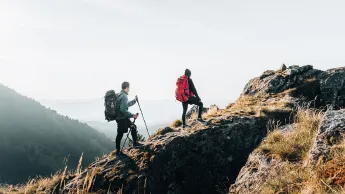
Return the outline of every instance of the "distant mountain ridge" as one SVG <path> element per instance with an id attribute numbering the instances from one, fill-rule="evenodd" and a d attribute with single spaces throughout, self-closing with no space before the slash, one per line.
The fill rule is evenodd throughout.
<path id="1" fill-rule="evenodd" d="M 0 179 L 0 183 L 18 183 L 27 181 L 29 177 L 34 177 L 37 175 L 47 176 L 54 172 L 63 168 L 63 162 L 64 158 L 68 158 L 68 167 L 71 169 L 75 168 L 82 153 L 84 153 L 84 163 L 88 163 L 104 153 L 108 153 L 113 147 L 113 142 L 104 135 L 85 124 L 71 118 L 57 114 L 56 111 L 46 108 L 34 100 L 21 95 L 9 88 L 0 84 Z"/>

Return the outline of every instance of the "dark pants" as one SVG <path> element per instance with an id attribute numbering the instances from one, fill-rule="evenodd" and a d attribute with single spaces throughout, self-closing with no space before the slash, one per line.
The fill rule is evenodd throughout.
<path id="1" fill-rule="evenodd" d="M 197 99 L 199 98 L 194 97 L 190 97 L 188 101 L 182 103 L 183 107 L 183 111 L 182 120 L 184 126 L 186 124 L 185 120 L 186 114 L 188 107 L 189 104 L 191 104 L 199 106 L 199 111 L 198 118 L 201 118 L 203 110 L 203 104 L 202 102 Z"/>
<path id="2" fill-rule="evenodd" d="M 116 149 L 119 150 L 120 150 L 120 147 L 121 141 L 123 137 L 124 133 L 128 133 L 128 127 L 129 129 L 132 125 L 132 122 L 128 119 L 120 119 L 122 120 L 117 120 L 117 124 L 118 128 L 117 128 L 116 145 Z M 133 142 L 137 142 L 137 131 L 135 130 L 131 130 L 131 134 L 133 139 Z"/>

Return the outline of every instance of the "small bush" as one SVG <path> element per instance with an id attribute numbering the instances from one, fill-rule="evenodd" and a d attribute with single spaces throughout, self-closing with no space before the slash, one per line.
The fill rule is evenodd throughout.
<path id="1" fill-rule="evenodd" d="M 180 120 L 176 120 L 172 122 L 170 126 L 172 128 L 182 126 L 182 121 Z"/>
<path id="2" fill-rule="evenodd" d="M 313 186 L 311 186 L 316 192 L 321 193 L 326 193 L 345 194 L 345 140 L 339 144 L 334 146 L 331 151 L 331 155 L 329 160 L 324 162 L 320 161 L 317 165 L 316 170 L 316 174 L 312 182 Z"/>

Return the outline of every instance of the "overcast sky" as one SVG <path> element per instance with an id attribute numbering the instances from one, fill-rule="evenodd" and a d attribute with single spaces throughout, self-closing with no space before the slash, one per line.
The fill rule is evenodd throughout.
<path id="1" fill-rule="evenodd" d="M 345 14 L 344 10 L 345 4 L 343 0 L 227 0 L 72 0 L 0 0 L 0 82 L 27 96 L 37 99 L 47 98 L 58 99 L 101 98 L 107 90 L 113 88 L 119 90 L 122 81 L 126 80 L 132 83 L 132 94 L 137 94 L 144 99 L 174 99 L 175 84 L 177 77 L 183 73 L 185 68 L 190 68 L 197 88 L 202 99 L 236 99 L 249 79 L 259 75 L 267 69 L 277 69 L 283 62 L 288 65 L 297 65 L 312 64 L 316 68 L 324 70 L 345 65 Z"/>

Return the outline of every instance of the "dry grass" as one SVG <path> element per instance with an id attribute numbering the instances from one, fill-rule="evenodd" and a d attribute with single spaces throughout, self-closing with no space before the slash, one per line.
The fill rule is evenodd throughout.
<path id="1" fill-rule="evenodd" d="M 82 153 L 80 158 L 78 164 L 75 175 L 77 176 L 78 175 L 81 173 L 82 169 L 83 154 L 84 153 Z"/>
<path id="2" fill-rule="evenodd" d="M 172 128 L 174 128 L 182 126 L 182 121 L 180 120 L 176 120 L 172 122 L 170 126 Z"/>
<path id="3" fill-rule="evenodd" d="M 25 188 L 24 186 L 20 185 L 15 186 L 11 185 L 0 185 L 0 194 L 24 194 Z"/>
<path id="4" fill-rule="evenodd" d="M 209 119 L 219 116 L 220 111 L 218 107 L 214 105 L 215 106 L 213 106 L 204 114 L 203 115 L 203 119 Z"/>
<path id="5" fill-rule="evenodd" d="M 246 116 L 261 116 L 266 115 L 264 114 L 268 112 L 281 111 L 291 112 L 293 107 L 291 103 L 287 100 L 284 100 L 284 97 L 289 94 L 289 91 L 288 91 L 273 95 L 264 94 L 266 95 L 253 96 L 249 95 L 245 96 L 242 96 L 234 103 L 229 104 L 224 111 L 220 112 L 223 113 L 229 113 L 233 115 Z"/>
<path id="6" fill-rule="evenodd" d="M 295 119 L 295 129 L 289 132 L 284 133 L 276 129 L 269 133 L 266 140 L 261 144 L 257 150 L 262 152 L 268 155 L 277 157 L 281 158 L 285 160 L 294 161 L 299 161 L 303 160 L 306 156 L 312 145 L 316 136 L 319 126 L 324 114 L 321 111 L 308 109 L 301 110 L 297 112 Z"/>
<path id="7" fill-rule="evenodd" d="M 60 173 L 59 173 L 47 178 L 39 178 L 30 180 L 26 185 L 19 185 L 15 186 L 11 185 L 4 185 L 0 186 L 0 194 L 27 194 L 46 193 L 42 191 L 52 191 L 50 192 L 58 191 L 58 187 L 62 176 Z"/>
<path id="8" fill-rule="evenodd" d="M 96 176 L 101 172 L 102 168 L 98 167 L 99 168 L 94 168 L 92 171 L 88 172 L 84 180 L 83 188 L 82 191 L 78 191 L 79 194 L 79 192 L 83 193 L 87 193 L 89 192 L 91 188 L 94 183 L 95 179 Z"/>
<path id="9" fill-rule="evenodd" d="M 345 194 L 345 138 L 342 142 L 332 147 L 330 159 L 326 161 L 319 161 L 316 167 L 315 171 L 316 171 L 315 175 L 308 186 L 310 188 L 312 188 L 315 193 L 326 193 L 341 194 Z"/>
<path id="10" fill-rule="evenodd" d="M 277 128 L 269 133 L 266 140 L 262 143 L 256 151 L 261 152 L 271 157 L 274 157 L 281 161 L 279 164 L 269 169 L 265 183 L 261 185 L 260 193 L 270 194 L 279 193 L 299 194 L 303 191 L 310 185 L 313 179 L 313 170 L 303 165 L 306 158 L 315 140 L 319 126 L 323 118 L 324 113 L 318 110 L 306 109 L 299 109 L 294 119 L 295 121 L 294 129 L 290 131 L 279 131 Z M 317 188 L 317 185 L 313 183 L 313 188 Z"/>
<path id="11" fill-rule="evenodd" d="M 262 102 L 266 100 L 268 98 L 263 97 L 247 96 L 241 96 L 236 102 L 229 105 L 225 110 L 225 112 L 237 115 L 256 115 L 258 110 L 259 110 L 262 105 Z"/>
<path id="12" fill-rule="evenodd" d="M 272 131 L 268 136 L 265 142 L 263 142 L 257 150 L 262 152 L 271 157 L 276 157 L 282 160 L 279 165 L 271 168 L 267 174 L 267 179 L 260 189 L 260 193 L 270 194 L 271 193 L 296 193 L 321 194 L 325 193 L 338 194 L 345 194 L 345 139 L 333 146 L 330 156 L 326 157 L 326 161 L 320 160 L 316 166 L 305 166 L 305 161 L 315 139 L 319 126 L 324 114 L 321 111 L 308 109 L 299 110 L 296 119 L 296 128 L 292 131 L 283 133 L 277 130 Z"/>
<path id="13" fill-rule="evenodd" d="M 64 187 L 66 183 L 66 179 L 70 179 L 75 177 L 79 175 L 82 170 L 81 163 L 82 165 L 83 155 L 82 153 L 78 165 L 78 167 L 75 172 L 67 171 L 67 165 L 65 167 L 63 171 L 60 171 L 56 173 L 56 174 L 49 177 L 38 177 L 34 179 L 29 180 L 25 185 L 15 185 L 17 186 L 9 185 L 0 185 L 0 194 L 26 194 L 47 193 L 54 193 L 58 192 Z M 89 193 L 83 191 L 78 193 L 82 194 L 87 193 Z M 66 159 L 65 164 L 68 164 Z"/>
<path id="14" fill-rule="evenodd" d="M 269 170 L 267 179 L 260 189 L 261 193 L 270 194 L 280 193 L 297 194 L 301 193 L 301 191 L 308 180 L 310 176 L 310 173 L 308 169 L 302 167 L 301 163 L 295 163 L 297 164 L 287 162 L 287 163 L 281 166 L 276 168 L 272 168 Z"/>

